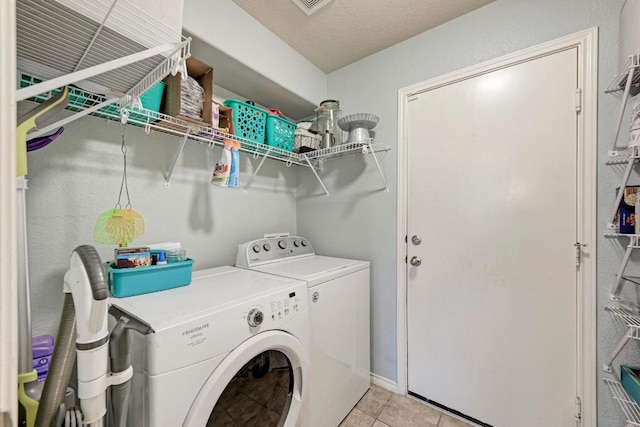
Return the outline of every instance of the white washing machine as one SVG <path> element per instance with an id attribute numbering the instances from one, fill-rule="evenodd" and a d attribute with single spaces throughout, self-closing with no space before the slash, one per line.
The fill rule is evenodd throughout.
<path id="1" fill-rule="evenodd" d="M 310 364 L 309 421 L 311 427 L 336 427 L 344 419 L 370 386 L 370 262 L 315 255 L 310 243 L 304 238 L 292 236 L 278 236 L 255 240 L 239 246 L 236 262 L 236 266 L 274 275 L 305 281 L 308 286 L 310 329 Z"/>
<path id="2" fill-rule="evenodd" d="M 128 425 L 153 427 L 243 425 L 280 426 L 290 427 L 307 425 L 305 402 L 308 392 L 308 349 L 309 331 L 307 287 L 305 282 L 226 266 L 194 272 L 190 286 L 150 294 L 110 300 L 117 314 L 132 317 L 150 326 L 153 331 L 145 336 L 133 332 L 133 352 L 134 378 Z"/>

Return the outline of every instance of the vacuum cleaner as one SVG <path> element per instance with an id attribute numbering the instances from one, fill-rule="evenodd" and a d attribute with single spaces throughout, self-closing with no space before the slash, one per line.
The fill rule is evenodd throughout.
<path id="1" fill-rule="evenodd" d="M 76 358 L 77 362 L 77 394 L 80 401 L 80 412 L 72 408 L 65 413 L 63 424 L 67 426 L 102 426 L 125 427 L 133 371 L 129 356 L 131 342 L 128 333 L 130 328 L 146 331 L 134 322 L 130 324 L 126 318 L 120 318 L 110 334 L 108 328 L 108 291 L 102 262 L 95 248 L 89 245 L 81 245 L 72 252 L 70 266 L 64 277 L 65 300 L 55 347 L 48 375 L 45 382 L 35 422 L 36 426 L 49 427 L 53 425 L 61 425 L 60 408 L 63 402 Z M 110 388 L 111 421 L 107 425 L 107 393 Z"/>

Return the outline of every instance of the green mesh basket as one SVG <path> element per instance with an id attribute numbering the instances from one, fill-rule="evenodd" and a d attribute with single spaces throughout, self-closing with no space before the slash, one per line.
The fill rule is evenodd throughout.
<path id="1" fill-rule="evenodd" d="M 235 129 L 235 135 L 239 137 L 244 138 L 257 143 L 265 143 L 265 125 L 267 113 L 263 110 L 254 106 L 237 100 L 230 99 L 223 102 L 225 105 L 233 110 L 233 121 Z"/>
<path id="2" fill-rule="evenodd" d="M 281 149 L 285 151 L 292 151 L 294 147 L 294 140 L 296 125 L 286 120 L 274 115 L 269 115 L 266 119 L 266 131 L 267 135 L 266 140 L 267 145 Z"/>

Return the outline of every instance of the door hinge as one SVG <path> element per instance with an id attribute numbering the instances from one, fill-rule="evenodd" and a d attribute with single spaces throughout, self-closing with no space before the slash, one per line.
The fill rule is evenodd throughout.
<path id="1" fill-rule="evenodd" d="M 578 420 L 578 425 L 581 420 L 582 406 L 581 399 L 578 397 L 577 396 L 575 400 L 576 408 L 576 414 L 575 416 L 577 422 Z"/>
<path id="2" fill-rule="evenodd" d="M 587 244 L 583 244 L 579 242 L 576 242 L 574 245 L 576 252 L 576 267 L 579 267 L 581 264 L 582 252 L 582 248 L 587 246 Z"/>
<path id="3" fill-rule="evenodd" d="M 582 108 L 582 89 L 576 89 L 575 98 L 575 104 L 576 112 L 581 112 Z"/>

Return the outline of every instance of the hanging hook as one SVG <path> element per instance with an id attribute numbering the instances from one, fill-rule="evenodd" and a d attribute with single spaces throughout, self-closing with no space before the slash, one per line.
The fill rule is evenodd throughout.
<path id="1" fill-rule="evenodd" d="M 144 130 L 146 135 L 149 135 L 150 133 L 151 128 L 150 125 L 150 116 L 147 117 L 147 122 L 146 122 Z"/>
<path id="2" fill-rule="evenodd" d="M 179 72 L 181 71 L 181 63 L 182 57 L 180 53 L 176 53 L 173 57 L 172 60 L 173 63 L 170 71 L 172 76 L 174 76 Z"/>
<path id="3" fill-rule="evenodd" d="M 286 163 L 285 162 L 286 167 L 290 167 L 292 166 L 292 162 L 293 162 L 292 156 L 289 156 L 289 157 Z"/>
<path id="4" fill-rule="evenodd" d="M 131 103 L 131 107 L 134 108 L 142 109 L 144 108 L 142 104 L 141 100 L 139 96 L 135 96 L 137 97 L 134 97 Z"/>
<path id="5" fill-rule="evenodd" d="M 123 125 L 126 125 L 128 120 L 129 113 L 128 110 L 124 109 L 121 109 L 121 113 L 120 120 Z"/>
<path id="6" fill-rule="evenodd" d="M 186 61 L 185 59 L 181 57 L 179 61 L 179 71 L 181 72 L 181 76 L 183 81 L 186 81 L 188 76 L 188 72 L 187 68 Z"/>

